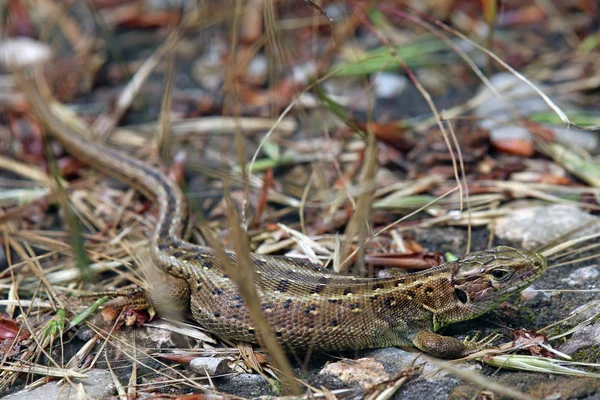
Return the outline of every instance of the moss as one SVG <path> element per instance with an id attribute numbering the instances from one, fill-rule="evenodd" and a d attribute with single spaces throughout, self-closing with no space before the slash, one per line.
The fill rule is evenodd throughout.
<path id="1" fill-rule="evenodd" d="M 600 345 L 596 345 L 587 348 L 581 349 L 576 352 L 572 355 L 574 361 L 579 362 L 596 363 L 600 362 Z"/>
<path id="2" fill-rule="evenodd" d="M 272 382 L 271 389 L 273 393 L 274 394 L 278 396 L 279 395 L 282 393 L 282 385 L 280 381 L 276 380 Z"/>

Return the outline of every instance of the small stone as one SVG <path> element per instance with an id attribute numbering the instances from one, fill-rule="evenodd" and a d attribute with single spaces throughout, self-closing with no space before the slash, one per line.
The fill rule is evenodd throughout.
<path id="1" fill-rule="evenodd" d="M 368 389 L 388 379 L 389 376 L 381 363 L 372 358 L 362 358 L 355 360 L 345 360 L 328 364 L 318 373 L 321 375 L 329 375 L 335 377 L 345 383 L 358 383 L 363 389 Z"/>
<path id="2" fill-rule="evenodd" d="M 528 303 L 534 301 L 540 292 L 537 291 L 530 287 L 527 287 L 526 289 L 522 291 L 520 295 L 520 299 L 522 303 Z"/>
<path id="3" fill-rule="evenodd" d="M 267 58 L 263 55 L 256 55 L 251 61 L 248 65 L 245 78 L 247 82 L 254 84 L 261 84 L 265 81 L 267 73 L 268 63 Z"/>
<path id="4" fill-rule="evenodd" d="M 306 62 L 308 63 L 298 65 L 292 69 L 292 73 L 293 79 L 296 83 L 301 84 L 307 84 L 314 75 L 317 68 L 316 62 Z"/>
<path id="5" fill-rule="evenodd" d="M 0 63 L 10 68 L 18 68 L 33 64 L 41 64 L 49 60 L 52 56 L 51 48 L 46 44 L 27 37 L 12 37 L 4 40 L 0 46 Z"/>
<path id="6" fill-rule="evenodd" d="M 375 91 L 376 97 L 384 99 L 390 99 L 396 97 L 404 91 L 408 84 L 407 79 L 403 76 L 398 74 L 392 73 L 382 72 L 375 76 L 372 82 L 373 87 Z"/>
<path id="7" fill-rule="evenodd" d="M 231 371 L 228 367 L 227 360 L 222 358 L 208 357 L 199 357 L 192 360 L 189 365 L 189 369 L 196 373 L 196 374 L 206 376 L 206 375 L 213 376 L 222 375 Z"/>
<path id="8" fill-rule="evenodd" d="M 221 86 L 224 78 L 222 68 L 223 57 L 227 50 L 227 44 L 219 40 L 215 40 L 198 59 L 193 62 L 191 72 L 192 78 L 204 88 L 210 91 L 215 91 Z"/>

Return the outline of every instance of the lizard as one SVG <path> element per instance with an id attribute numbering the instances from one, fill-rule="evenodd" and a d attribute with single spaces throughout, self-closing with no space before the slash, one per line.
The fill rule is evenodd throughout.
<path id="1" fill-rule="evenodd" d="M 259 295 L 263 314 L 281 345 L 289 351 L 308 350 L 334 351 L 397 346 L 416 348 L 435 357 L 448 359 L 459 358 L 488 347 L 499 335 L 492 335 L 481 340 L 459 340 L 436 332 L 450 324 L 475 318 L 493 309 L 512 295 L 524 289 L 541 276 L 548 266 L 542 254 L 503 246 L 498 247 L 469 253 L 458 259 L 424 271 L 386 278 L 346 276 L 337 274 L 317 264 L 304 259 L 273 255 L 249 254 L 254 272 L 253 279 Z M 241 342 L 258 343 L 260 339 L 242 297 L 213 249 L 189 242 L 189 217 L 186 199 L 179 186 L 158 169 L 123 152 L 83 137 L 54 113 L 32 77 L 23 76 L 22 83 L 28 102 L 47 132 L 72 155 L 100 172 L 131 185 L 158 206 L 158 217 L 150 239 L 152 261 L 170 277 L 168 299 L 185 311 L 202 327 L 222 338 Z M 237 257 L 233 251 L 227 251 L 226 256 L 235 267 Z M 166 301 L 150 297 L 149 303 Z"/>

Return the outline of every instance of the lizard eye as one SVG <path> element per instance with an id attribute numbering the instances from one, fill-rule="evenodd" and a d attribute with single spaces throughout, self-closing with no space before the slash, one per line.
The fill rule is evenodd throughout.
<path id="1" fill-rule="evenodd" d="M 509 271 L 504 269 L 496 269 L 491 272 L 491 274 L 492 278 L 497 281 L 501 281 L 506 280 L 509 276 Z"/>

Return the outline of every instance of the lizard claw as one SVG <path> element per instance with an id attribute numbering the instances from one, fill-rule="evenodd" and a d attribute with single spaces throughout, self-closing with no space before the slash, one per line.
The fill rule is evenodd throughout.
<path id="1" fill-rule="evenodd" d="M 471 337 L 467 336 L 463 339 L 463 343 L 467 344 L 470 343 L 476 343 L 481 334 L 481 330 L 479 330 Z"/>
<path id="2" fill-rule="evenodd" d="M 498 333 L 493 333 L 479 340 L 480 332 L 479 330 L 472 338 L 467 337 L 462 341 L 469 352 L 474 352 L 486 349 L 492 347 L 494 342 L 503 336 L 502 334 Z"/>

